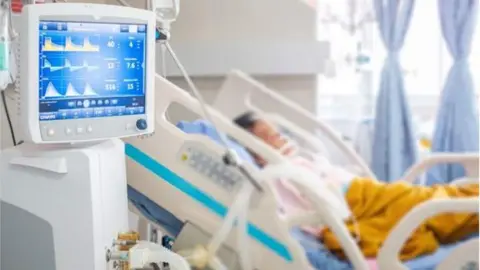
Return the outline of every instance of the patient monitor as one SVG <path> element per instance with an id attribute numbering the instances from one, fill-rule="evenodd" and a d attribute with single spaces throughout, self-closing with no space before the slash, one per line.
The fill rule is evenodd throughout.
<path id="1" fill-rule="evenodd" d="M 48 5 L 27 7 L 23 15 L 21 29 L 21 65 L 22 123 L 26 138 L 36 143 L 73 142 L 146 134 L 152 132 L 153 124 L 153 94 L 154 82 L 151 74 L 155 73 L 154 52 L 155 48 L 147 46 L 155 39 L 154 20 L 148 21 L 147 11 L 137 9 L 95 5 L 49 4 Z"/>
<path id="2" fill-rule="evenodd" d="M 127 189 L 125 166 L 124 143 L 118 138 L 153 133 L 154 121 L 153 95 L 154 87 L 155 31 L 156 17 L 154 12 L 118 6 L 85 4 L 45 4 L 41 5 L 27 5 L 23 10 L 20 29 L 21 65 L 20 85 L 23 138 L 27 143 L 4 151 L 0 156 L 1 206 L 1 269 L 15 270 L 36 269 L 61 270 L 98 270 L 113 269 L 119 265 L 107 260 L 107 252 L 114 250 L 113 242 L 119 234 L 128 230 Z"/>

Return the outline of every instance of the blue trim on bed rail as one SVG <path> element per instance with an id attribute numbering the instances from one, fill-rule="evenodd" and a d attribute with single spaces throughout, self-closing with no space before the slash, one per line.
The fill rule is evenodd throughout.
<path id="1" fill-rule="evenodd" d="M 192 198 L 214 213 L 223 218 L 227 215 L 228 208 L 216 200 L 176 174 L 137 148 L 130 144 L 125 144 L 125 151 L 126 155 L 159 177 L 159 179 L 164 180 Z M 249 223 L 248 226 L 248 232 L 250 236 L 265 246 L 284 259 L 289 262 L 294 261 L 289 251 L 286 246 L 253 224 Z"/>

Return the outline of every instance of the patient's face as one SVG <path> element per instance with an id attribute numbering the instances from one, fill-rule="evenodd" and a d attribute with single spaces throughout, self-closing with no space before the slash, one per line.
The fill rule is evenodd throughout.
<path id="1" fill-rule="evenodd" d="M 252 133 L 261 139 L 269 145 L 276 149 L 280 149 L 288 143 L 287 139 L 283 136 L 281 134 L 275 127 L 266 121 L 261 119 L 256 121 L 256 122 L 250 130 Z M 266 165 L 266 161 L 257 155 L 255 155 L 256 162 L 261 166 Z M 292 149 L 288 149 L 281 154 L 289 154 Z"/>
<path id="2" fill-rule="evenodd" d="M 260 138 L 275 149 L 279 149 L 284 146 L 287 142 L 287 141 L 273 125 L 264 120 L 257 120 L 253 127 L 251 128 L 251 132 L 255 135 Z"/>

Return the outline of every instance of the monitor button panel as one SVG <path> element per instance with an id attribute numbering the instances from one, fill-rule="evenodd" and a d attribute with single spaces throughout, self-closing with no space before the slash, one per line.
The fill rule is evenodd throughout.
<path id="1" fill-rule="evenodd" d="M 148 130 L 147 121 L 144 115 L 133 115 L 135 116 L 130 116 L 111 118 L 107 123 L 102 118 L 78 119 L 75 121 L 58 121 L 40 122 L 40 132 L 43 141 L 60 142 L 66 142 L 85 141 L 99 139 L 106 139 L 110 138 L 132 136 L 145 134 L 146 130 Z"/>
<path id="2" fill-rule="evenodd" d="M 228 166 L 223 162 L 222 156 L 223 154 L 216 153 L 201 143 L 193 141 L 186 141 L 179 151 L 177 159 L 184 168 L 197 175 L 204 177 L 223 190 L 228 194 L 234 194 L 238 192 L 243 184 L 249 181 L 240 172 L 236 167 Z M 255 207 L 259 204 L 262 194 L 256 191 L 252 195 L 250 203 L 251 207 Z M 235 196 L 230 196 L 228 197 L 232 198 Z"/>

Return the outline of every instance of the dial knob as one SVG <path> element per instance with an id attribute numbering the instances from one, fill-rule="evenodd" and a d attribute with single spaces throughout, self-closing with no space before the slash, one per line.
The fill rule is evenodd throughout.
<path id="1" fill-rule="evenodd" d="M 136 128 L 139 130 L 146 130 L 148 125 L 147 126 L 147 121 L 144 119 L 138 119 L 136 122 Z"/>

